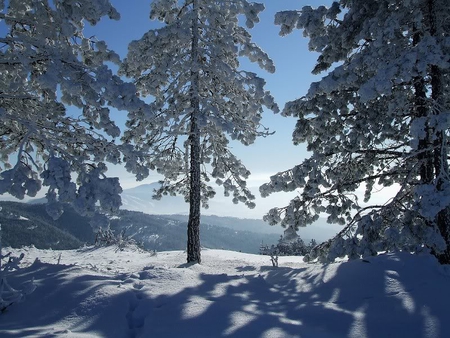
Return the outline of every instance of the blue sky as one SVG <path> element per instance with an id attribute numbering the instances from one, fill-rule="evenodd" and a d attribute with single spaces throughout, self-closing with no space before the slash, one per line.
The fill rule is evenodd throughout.
<path id="1" fill-rule="evenodd" d="M 242 68 L 256 72 L 267 81 L 266 89 L 270 90 L 276 101 L 282 109 L 287 101 L 293 100 L 306 94 L 311 82 L 316 81 L 320 78 L 310 74 L 318 55 L 309 51 L 307 46 L 308 40 L 304 38 L 301 31 L 296 31 L 291 35 L 284 37 L 279 36 L 279 26 L 274 25 L 274 16 L 276 12 L 284 10 L 299 9 L 306 5 L 317 6 L 330 4 L 331 0 L 302 1 L 298 0 L 261 1 L 265 4 L 266 9 L 260 16 L 260 22 L 250 31 L 254 40 L 275 62 L 276 70 L 275 74 L 270 74 L 247 62 L 242 62 Z M 294 146 L 291 140 L 296 120 L 268 112 L 264 114 L 263 124 L 276 132 L 272 137 L 258 139 L 254 145 L 246 147 L 236 143 L 231 144 L 233 151 L 243 162 L 252 173 L 248 183 L 256 193 L 257 188 L 268 180 L 271 175 L 290 168 L 300 163 L 307 155 L 304 145 Z M 158 28 L 160 23 L 149 20 L 150 0 L 135 0 L 131 2 L 126 2 L 122 0 L 112 0 L 111 2 L 121 14 L 121 21 L 103 20 L 95 27 L 87 27 L 86 36 L 95 35 L 98 39 L 105 40 L 110 48 L 117 52 L 121 57 L 125 57 L 127 52 L 127 46 L 130 41 L 141 38 L 144 33 L 151 29 Z M 280 193 L 266 199 L 257 198 L 257 208 L 251 211 L 242 206 L 236 207 L 229 200 L 230 215 L 237 214 L 242 217 L 260 217 L 272 207 L 285 205 L 296 194 L 288 194 Z M 149 178 L 142 182 L 136 182 L 133 176 L 127 173 L 120 168 L 110 166 L 110 176 L 120 176 L 123 188 L 129 188 L 144 183 L 152 183 L 160 177 L 152 173 Z M 220 189 L 217 196 L 222 195 Z M 213 209 L 207 213 L 214 213 Z M 225 214 L 223 210 L 219 214 Z"/>

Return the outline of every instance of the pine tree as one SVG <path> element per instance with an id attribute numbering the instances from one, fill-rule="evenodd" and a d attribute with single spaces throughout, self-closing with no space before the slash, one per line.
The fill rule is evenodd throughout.
<path id="1" fill-rule="evenodd" d="M 450 234 L 449 226 L 450 185 L 448 167 L 449 88 L 450 42 L 448 35 L 450 28 L 450 7 L 447 0 L 371 1 L 351 1 L 343 0 L 334 2 L 329 8 L 322 6 L 316 9 L 306 6 L 300 11 L 277 12 L 276 23 L 281 24 L 281 35 L 288 34 L 295 28 L 302 29 L 305 36 L 309 37 L 309 49 L 320 54 L 313 73 L 328 72 L 321 80 L 312 84 L 306 96 L 286 104 L 282 114 L 299 118 L 292 138 L 295 144 L 306 142 L 311 156 L 295 167 L 276 175 L 260 189 L 264 196 L 277 191 L 292 191 L 300 188 L 302 193 L 285 207 L 272 209 L 264 218 L 273 224 L 278 222 L 295 227 L 315 221 L 320 213 L 327 213 L 329 223 L 346 224 L 345 228 L 333 239 L 315 248 L 311 257 L 332 260 L 338 256 L 358 257 L 375 254 L 381 250 L 399 249 L 418 250 L 427 247 L 444 263 L 450 263 Z M 397 184 L 399 191 L 384 205 L 375 205 L 370 201 L 373 190 Z M 355 192 L 361 186 L 365 187 L 364 206 L 359 202 Z"/>
<path id="2" fill-rule="evenodd" d="M 140 176 L 146 176 L 148 169 L 141 167 L 131 145 L 115 145 L 114 140 L 120 136 L 120 130 L 110 118 L 109 107 L 132 111 L 145 108 L 145 103 L 138 98 L 133 84 L 125 83 L 106 66 L 106 62 L 121 63 L 118 55 L 107 48 L 105 42 L 83 36 L 85 23 L 94 25 L 104 16 L 119 20 L 119 15 L 107 0 L 11 0 L 0 2 L 0 19 L 4 34 L 0 39 L 0 162 L 0 194 L 8 193 L 20 199 L 27 195 L 33 197 L 43 186 L 47 186 L 48 211 L 54 217 L 58 217 L 63 210 L 60 202 L 73 204 L 76 210 L 84 215 L 94 215 L 98 201 L 104 211 L 117 210 L 121 203 L 119 194 L 121 189 L 117 178 L 106 178 L 105 173 L 107 168 L 105 162 L 121 163 L 124 156 L 128 159 L 127 168 Z"/>
<path id="3" fill-rule="evenodd" d="M 240 25 L 240 16 L 245 17 L 247 27 L 251 28 L 258 19 L 258 15 L 264 8 L 263 4 L 251 3 L 245 0 L 219 1 L 196 0 L 178 1 L 157 0 L 151 3 L 150 18 L 159 20 L 164 24 L 162 28 L 148 31 L 140 40 L 130 42 L 128 54 L 121 68 L 121 74 L 133 77 L 140 94 L 153 99 L 151 114 L 136 114 L 128 121 L 124 141 L 137 144 L 148 156 L 147 163 L 149 168 L 157 171 L 165 177 L 154 197 L 160 198 L 164 195 L 182 194 L 190 205 L 188 227 L 187 262 L 200 262 L 200 249 L 199 230 L 201 205 L 208 207 L 208 200 L 216 194 L 209 181 L 214 178 L 216 184 L 223 186 L 225 195 L 233 194 L 233 203 L 241 202 L 254 208 L 253 196 L 245 184 L 250 173 L 242 163 L 229 149 L 230 138 L 246 145 L 253 143 L 256 137 L 268 135 L 267 130 L 261 128 L 260 121 L 264 106 L 277 111 L 273 98 L 264 88 L 265 81 L 253 73 L 239 69 L 239 57 L 246 57 L 267 71 L 274 72 L 274 66 L 268 55 L 252 42 L 248 30 Z"/>

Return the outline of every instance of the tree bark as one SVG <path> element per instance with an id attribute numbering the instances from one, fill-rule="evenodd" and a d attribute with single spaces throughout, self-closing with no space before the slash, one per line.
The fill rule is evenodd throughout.
<path id="1" fill-rule="evenodd" d="M 199 88 L 199 52 L 198 48 L 199 39 L 198 14 L 197 1 L 193 0 L 193 10 L 194 16 L 192 24 L 192 48 L 191 55 L 192 59 L 191 80 L 191 92 L 190 105 L 192 110 L 190 118 L 190 134 L 189 138 L 190 152 L 190 207 L 187 232 L 187 263 L 201 263 L 200 234 L 200 210 L 201 202 L 200 151 L 200 131 L 198 123 L 198 117 L 200 113 Z"/>
<path id="2" fill-rule="evenodd" d="M 418 157 L 420 172 L 420 178 L 421 184 L 431 184 L 434 178 L 433 165 L 433 155 L 430 142 L 430 130 L 428 122 L 424 125 L 425 137 L 419 139 L 418 148 Z M 428 101 L 426 90 L 426 82 L 424 78 L 420 76 L 414 77 L 414 110 L 415 108 L 414 116 L 417 118 L 423 118 L 429 116 Z M 413 36 L 413 45 L 416 46 L 420 41 L 423 35 L 419 32 L 416 32 Z M 412 28 L 416 31 L 416 26 Z"/>
<path id="3" fill-rule="evenodd" d="M 436 189 L 440 192 L 444 187 L 444 178 L 449 176 L 447 141 L 445 131 L 440 130 L 435 132 L 433 146 L 434 159 L 433 157 Z M 438 229 L 446 244 L 446 249 L 442 252 L 437 253 L 436 256 L 441 264 L 450 264 L 450 208 L 446 207 L 438 213 L 435 221 Z M 444 102 L 443 98 L 444 94 L 443 89 L 442 72 L 437 65 L 430 66 L 431 88 L 431 96 L 433 107 L 432 112 L 435 116 L 441 113 L 440 108 Z M 436 5 L 436 0 L 428 0 L 428 16 L 430 28 L 430 35 L 439 40 L 439 29 L 437 21 L 437 17 L 438 9 Z"/>
<path id="4" fill-rule="evenodd" d="M 445 179 L 444 178 L 449 176 L 447 143 L 445 131 L 437 131 L 434 136 L 435 137 L 433 146 L 434 156 L 434 167 L 436 188 L 439 192 L 445 189 L 444 184 Z M 446 249 L 436 255 L 441 264 L 450 264 L 450 208 L 446 207 L 437 214 L 436 223 L 438 229 L 446 244 Z M 432 101 L 435 107 L 433 113 L 437 115 L 440 112 L 438 108 L 442 102 L 443 88 L 441 73 L 438 67 L 432 65 L 431 70 L 431 75 Z"/>

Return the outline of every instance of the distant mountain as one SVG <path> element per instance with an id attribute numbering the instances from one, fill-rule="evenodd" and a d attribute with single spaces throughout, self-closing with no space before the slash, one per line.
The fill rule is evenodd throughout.
<path id="1" fill-rule="evenodd" d="M 279 225 L 272 226 L 262 220 L 256 219 L 243 219 L 231 217 L 225 217 L 202 215 L 202 222 L 206 223 L 230 228 L 236 230 L 242 230 L 272 234 L 274 233 L 279 234 L 283 234 L 285 229 Z M 329 239 L 342 229 L 342 227 L 337 225 L 327 223 L 324 218 L 320 218 L 315 223 L 306 227 L 301 227 L 298 231 L 299 236 L 306 242 L 308 242 L 312 239 L 314 239 L 320 243 Z"/>
<path id="2" fill-rule="evenodd" d="M 160 200 L 153 199 L 154 191 L 160 187 L 159 183 L 153 183 L 149 184 L 145 184 L 129 189 L 124 189 L 121 195 L 122 201 L 122 209 L 133 211 L 138 211 L 150 214 L 187 214 L 189 210 L 189 205 L 185 202 L 183 197 L 177 196 L 165 196 Z"/>
<path id="3" fill-rule="evenodd" d="M 151 184 L 145 184 L 129 189 L 124 189 L 121 195 L 122 203 L 121 209 L 142 212 L 149 214 L 187 214 L 190 206 L 185 202 L 183 198 L 179 196 L 164 196 L 164 198 L 160 200 L 153 199 L 154 191 L 155 189 L 159 188 L 159 183 L 153 183 Z M 28 200 L 27 203 L 34 204 L 39 204 L 46 203 L 47 199 L 45 197 L 41 198 L 37 198 Z"/>
<path id="4" fill-rule="evenodd" d="M 33 205 L 22 203 L 1 201 L 0 204 L 1 244 L 4 246 L 19 247 L 33 245 L 39 248 L 46 249 L 50 248 L 55 249 L 72 249 L 80 247 L 83 243 L 82 236 L 79 238 L 65 229 L 70 225 L 70 221 L 75 219 L 69 213 L 61 216 L 59 225 L 48 215 L 43 205 Z M 82 224 L 73 232 L 82 234 Z M 81 218 L 78 214 L 76 220 Z"/>
<path id="5" fill-rule="evenodd" d="M 268 224 L 262 220 L 254 219 L 244 219 L 233 217 L 224 217 L 212 215 L 201 215 L 201 219 L 202 223 L 211 225 L 216 226 L 225 227 L 237 231 L 248 231 L 258 233 L 271 234 L 275 234 L 279 235 L 283 234 L 284 230 L 282 227 L 278 226 L 273 227 Z M 187 222 L 189 216 L 185 215 L 176 214 L 174 215 L 168 215 L 166 216 L 179 221 Z"/>
<path id="6" fill-rule="evenodd" d="M 111 219 L 111 228 L 116 231 L 124 231 L 126 235 L 140 242 L 142 242 L 145 248 L 159 251 L 168 250 L 183 250 L 186 248 L 187 236 L 187 220 L 177 215 L 150 215 L 140 212 L 134 212 L 125 210 L 121 210 L 118 216 Z M 262 243 L 267 244 L 276 244 L 279 238 L 279 234 L 267 234 L 242 230 L 235 230 L 225 227 L 209 224 L 202 218 L 200 234 L 201 242 L 203 247 L 238 251 L 250 253 L 258 253 Z"/>
<path id="7" fill-rule="evenodd" d="M 92 244 L 95 239 L 95 234 L 89 224 L 89 219 L 78 214 L 70 207 L 66 206 L 63 215 L 55 222 L 46 212 L 44 204 L 33 204 L 2 201 L 0 205 L 0 220 L 2 227 L 2 241 L 5 246 L 19 247 L 29 245 L 33 245 L 38 248 L 71 249 L 79 247 L 85 243 Z M 187 222 L 180 217 L 167 215 L 151 215 L 140 212 L 121 210 L 119 214 L 111 217 L 111 229 L 117 234 L 122 232 L 127 236 L 134 239 L 148 249 L 160 251 L 173 250 L 184 250 L 186 246 L 186 232 Z M 258 253 L 261 244 L 275 244 L 280 236 L 276 234 L 267 234 L 233 229 L 205 223 L 202 219 L 201 230 L 201 242 L 203 247 L 239 251 L 250 253 Z"/>
<path id="8" fill-rule="evenodd" d="M 179 196 L 165 196 L 160 200 L 153 200 L 154 190 L 159 188 L 160 184 L 155 182 L 150 184 L 143 184 L 133 188 L 124 189 L 121 195 L 122 203 L 121 209 L 144 212 L 150 214 L 187 214 L 190 206 L 185 202 L 183 198 Z M 47 201 L 46 197 L 30 199 L 26 202 L 32 204 L 41 204 Z M 12 201 L 17 201 L 17 199 L 13 199 Z"/>
<path id="9" fill-rule="evenodd" d="M 159 187 L 158 183 L 140 185 L 134 188 L 124 190 L 122 194 L 122 209 L 134 211 L 138 211 L 150 214 L 169 215 L 174 219 L 182 221 L 187 221 L 188 205 L 181 196 L 165 196 L 160 200 L 151 199 L 155 189 Z M 226 227 L 234 230 L 243 231 L 248 231 L 269 234 L 282 234 L 285 229 L 278 225 L 272 226 L 260 219 L 247 219 L 207 215 L 207 210 L 202 210 L 202 222 L 212 225 Z M 316 222 L 309 226 L 300 228 L 298 232 L 302 239 L 308 241 L 313 238 L 320 242 L 327 240 L 335 235 L 342 227 L 327 223 L 325 219 L 321 218 Z M 211 200 L 211 204 L 217 203 L 217 198 Z"/>
<path id="10" fill-rule="evenodd" d="M 152 198 L 155 189 L 159 188 L 159 183 L 153 183 L 151 184 L 143 184 L 133 188 L 125 189 L 121 195 L 122 199 L 122 205 L 121 209 L 126 210 L 140 212 L 152 215 L 168 215 L 173 219 L 180 221 L 186 222 L 189 208 L 183 197 L 177 196 L 165 196 L 160 200 L 156 200 Z M 247 231 L 266 234 L 282 234 L 285 229 L 278 225 L 272 226 L 269 225 L 261 219 L 253 219 L 216 216 L 207 214 L 208 210 L 202 210 L 202 223 L 224 227 L 238 231 Z M 319 220 L 313 224 L 306 227 L 301 227 L 298 232 L 302 239 L 308 241 L 315 238 L 319 243 L 332 237 L 343 228 L 333 224 L 328 224 L 324 218 L 319 218 Z M 222 201 L 220 196 L 211 200 L 210 204 L 213 205 Z M 32 200 L 28 203 L 45 203 L 45 198 Z M 234 212 L 230 209 L 230 213 Z"/>

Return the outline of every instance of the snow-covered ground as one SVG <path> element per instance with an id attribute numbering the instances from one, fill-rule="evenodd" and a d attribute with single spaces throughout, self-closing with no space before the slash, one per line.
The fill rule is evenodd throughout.
<path id="1" fill-rule="evenodd" d="M 0 337 L 121 337 L 125 338 L 190 337 L 310 337 L 314 338 L 331 337 L 450 337 L 450 267 L 438 265 L 431 255 L 415 256 L 404 253 L 382 255 L 370 259 L 324 265 L 303 263 L 300 257 L 280 257 L 278 268 L 272 268 L 269 257 L 219 250 L 202 250 L 202 265 L 185 265 L 185 253 L 178 251 L 159 253 L 155 256 L 132 248 L 117 252 L 113 247 L 97 249 L 91 248 L 69 251 L 38 250 L 34 248 L 12 250 L 16 255 L 25 252 L 24 264 L 20 270 L 9 273 L 7 280 L 12 287 L 20 288 L 21 284 L 34 277 L 37 289 L 22 302 L 13 305 L 0 316 Z"/>

